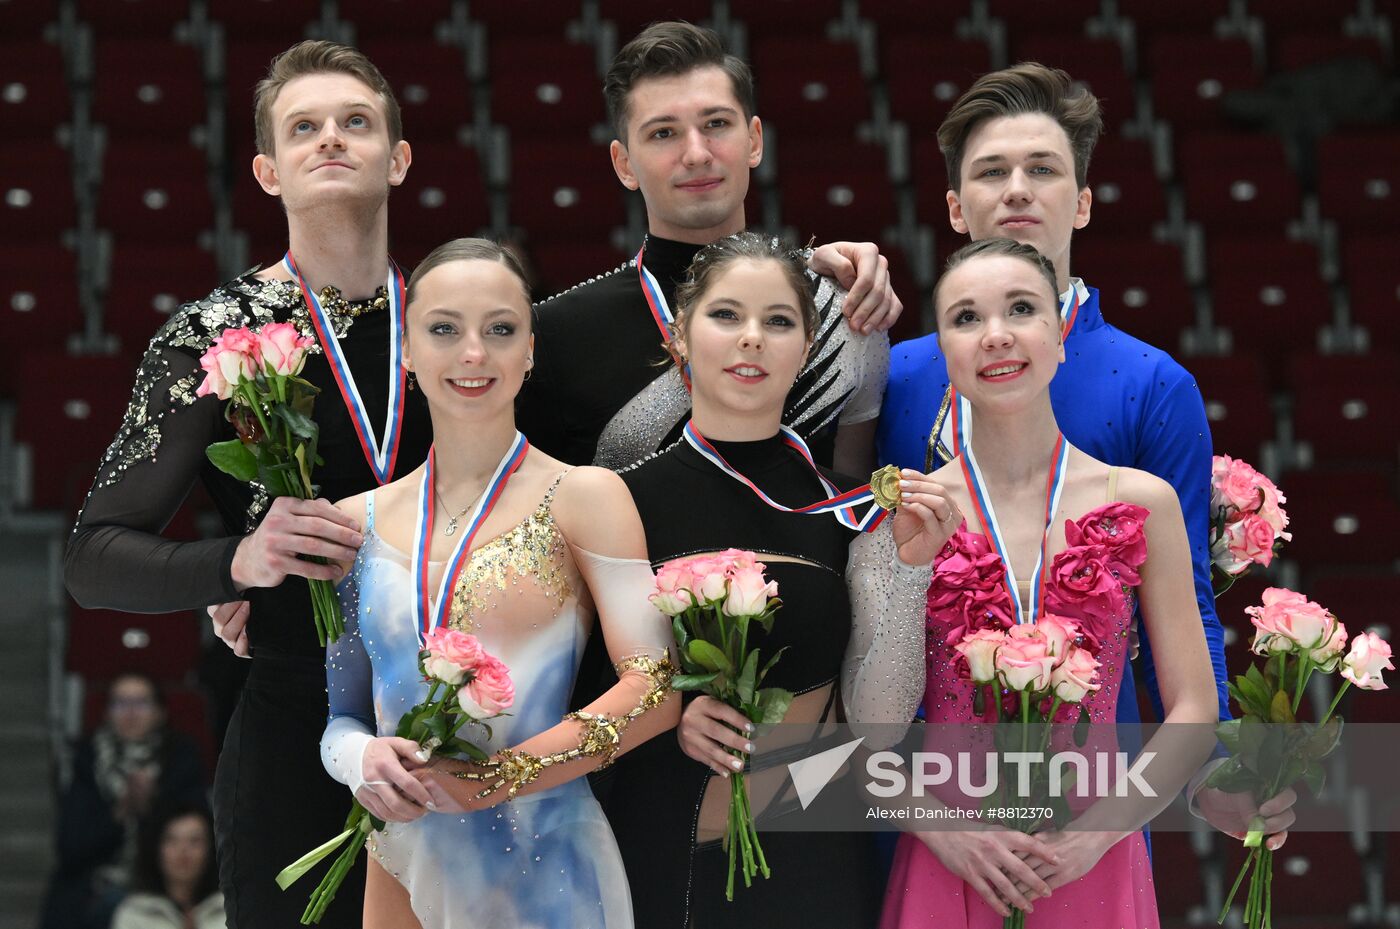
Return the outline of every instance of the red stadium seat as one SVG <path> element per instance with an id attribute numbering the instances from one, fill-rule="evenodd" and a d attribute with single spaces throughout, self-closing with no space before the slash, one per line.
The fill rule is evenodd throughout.
<path id="1" fill-rule="evenodd" d="M 1372 627 L 1388 627 L 1390 631 L 1396 630 L 1395 605 L 1400 602 L 1400 574 L 1351 572 L 1325 575 L 1314 580 L 1306 590 L 1307 596 L 1328 609 L 1342 621 L 1352 636 Z M 1393 640 L 1389 631 L 1382 636 Z"/>
<path id="2" fill-rule="evenodd" d="M 1282 141 L 1278 136 L 1235 133 L 1204 133 L 1187 136 L 1180 141 L 1177 152 L 1177 171 L 1183 177 L 1188 218 L 1200 222 L 1210 231 L 1222 230 L 1244 232 L 1273 229 L 1279 232 L 1300 213 L 1300 192 L 1297 180 L 1287 161 Z"/>
<path id="3" fill-rule="evenodd" d="M 1283 29 L 1296 30 L 1309 29 L 1314 34 L 1325 31 L 1338 31 L 1344 19 L 1355 10 L 1355 3 L 1342 2 L 1330 4 L 1321 4 L 1308 0 L 1249 0 L 1247 7 L 1250 16 L 1262 21 L 1269 32 Z"/>
<path id="4" fill-rule="evenodd" d="M 151 149 L 166 152 L 164 157 L 141 158 L 142 146 L 129 148 L 113 149 L 104 163 L 103 183 L 99 194 L 97 219 L 99 227 L 111 231 L 120 243 L 178 244 L 191 242 L 202 232 L 215 226 L 214 209 L 200 151 L 189 147 L 175 156 L 170 153 L 170 147 Z"/>
<path id="5" fill-rule="evenodd" d="M 391 194 L 390 225 L 391 241 L 395 258 L 406 266 L 412 265 L 434 247 L 450 239 L 470 235 L 490 224 L 489 209 L 476 150 L 455 145 L 438 143 L 415 146 L 413 164 L 404 183 Z"/>
<path id="6" fill-rule="evenodd" d="M 599 0 L 599 18 L 612 22 L 616 29 L 616 36 L 619 48 L 652 22 L 679 20 L 700 24 L 712 20 L 713 4 L 708 0 L 665 0 L 659 3 L 648 0 Z"/>
<path id="7" fill-rule="evenodd" d="M 875 24 L 883 40 L 902 35 L 918 35 L 941 37 L 952 35 L 959 20 L 968 18 L 971 14 L 972 0 L 947 0 L 934 4 L 921 0 L 859 0 L 859 14 L 862 19 Z"/>
<path id="8" fill-rule="evenodd" d="M 59 245 L 45 246 L 7 246 L 0 271 L 0 327 L 11 344 L 26 346 L 24 351 L 45 354 L 62 354 L 70 338 L 82 332 L 84 321 L 76 280 L 76 259 L 72 252 Z M 0 397 L 13 398 L 22 386 L 19 367 L 13 364 L 0 366 Z"/>
<path id="9" fill-rule="evenodd" d="M 1396 502 L 1392 468 L 1363 470 L 1345 469 L 1292 472 L 1279 482 L 1286 495 L 1292 541 L 1285 546 L 1284 556 L 1299 563 L 1307 575 L 1329 567 L 1353 569 L 1364 566 L 1392 569 L 1400 553 L 1394 527 L 1400 519 L 1400 506 Z"/>
<path id="10" fill-rule="evenodd" d="M 1252 88 L 1259 83 L 1250 45 L 1245 39 L 1221 39 L 1198 35 L 1167 35 L 1152 41 L 1149 54 L 1152 74 L 1152 96 L 1155 115 L 1170 122 L 1177 129 L 1217 127 L 1223 120 L 1220 106 L 1225 94 L 1233 90 Z"/>
<path id="11" fill-rule="evenodd" d="M 1118 0 L 1118 14 L 1132 20 L 1140 44 L 1153 37 L 1167 33 L 1211 34 L 1217 21 L 1230 14 L 1230 0 L 1181 0 L 1168 4 L 1153 0 Z"/>
<path id="12" fill-rule="evenodd" d="M 821 242 L 843 239 L 860 241 L 881 239 L 885 228 L 897 222 L 894 190 L 888 178 L 883 148 L 860 143 L 831 144 L 823 145 L 819 158 L 800 150 L 780 154 L 780 164 L 783 223 L 796 229 L 801 240 L 814 235 Z"/>
<path id="13" fill-rule="evenodd" d="M 1185 279 L 1181 254 L 1175 246 L 1148 240 L 1127 240 L 1086 231 L 1083 239 L 1075 244 L 1072 257 L 1072 272 L 1099 289 L 1106 321 L 1142 340 L 1173 353 L 1177 351 L 1182 330 L 1192 327 L 1196 321 L 1193 297 Z"/>
<path id="14" fill-rule="evenodd" d="M 103 301 L 103 329 L 117 336 L 124 354 L 134 356 L 144 351 L 149 341 L 180 304 L 203 297 L 218 282 L 219 274 L 214 256 L 195 245 L 178 244 L 165 247 L 130 245 L 117 248 L 113 257 L 109 282 Z"/>
<path id="15" fill-rule="evenodd" d="M 1370 60 L 1382 68 L 1386 67 L 1385 50 L 1375 37 L 1349 36 L 1333 33 L 1320 33 L 1310 30 L 1276 37 L 1271 60 L 1273 70 L 1278 72 L 1291 71 L 1322 63 L 1348 58 Z M 1327 10 L 1327 5 L 1308 4 L 1312 7 Z"/>
<path id="16" fill-rule="evenodd" d="M 188 141 L 190 131 L 208 122 L 202 66 L 197 49 L 169 41 L 108 39 L 97 44 L 95 71 L 101 77 L 94 82 L 92 119 L 106 128 L 110 137 Z"/>
<path id="17" fill-rule="evenodd" d="M 360 47 L 389 82 L 400 105 L 405 137 L 412 142 L 433 139 L 449 140 L 454 138 L 459 128 L 471 123 L 474 115 L 471 89 L 461 49 L 419 41 L 396 39 L 392 41 L 373 40 L 371 31 Z"/>
<path id="18" fill-rule="evenodd" d="M 7 145 L 5 154 L 0 157 L 0 218 L 0 242 L 11 244 L 58 244 L 59 235 L 76 225 L 77 211 L 67 153 L 51 143 L 15 143 Z"/>
<path id="19" fill-rule="evenodd" d="M 510 127 L 513 140 L 524 137 L 577 138 L 585 136 L 590 127 L 604 120 L 604 115 L 594 49 L 590 46 L 568 43 L 562 38 L 516 38 L 491 42 L 491 121 Z"/>
<path id="20" fill-rule="evenodd" d="M 936 35 L 908 34 L 900 30 L 883 41 L 883 64 L 892 117 L 909 126 L 911 139 L 917 143 L 931 137 L 955 101 L 982 74 L 991 69 L 990 49 L 983 43 Z"/>
<path id="21" fill-rule="evenodd" d="M 100 457 L 114 436 L 126 410 L 137 364 L 127 358 L 101 356 L 35 355 L 21 361 L 18 403 L 16 409 L 16 440 L 30 445 L 32 469 L 32 506 L 36 509 L 59 509 L 74 513 L 91 484 Z"/>
<path id="22" fill-rule="evenodd" d="M 841 0 L 729 0 L 729 11 L 732 18 L 744 24 L 751 44 L 765 38 L 798 34 L 819 35 L 825 33 L 828 23 L 841 17 Z"/>
<path id="23" fill-rule="evenodd" d="M 1087 38 L 1076 34 L 1032 31 L 1021 41 L 1016 43 L 1014 59 L 1034 61 L 1066 70 L 1074 80 L 1087 86 L 1103 106 L 1106 125 L 1112 129 L 1134 118 L 1137 109 L 1132 79 L 1125 67 L 1123 49 L 1114 39 Z M 1032 8 L 1059 11 L 1061 5 L 1037 2 L 1027 3 L 1022 4 Z M 1014 32 L 1022 28 L 1007 20 Z M 1091 6 L 1099 6 L 1095 0 Z"/>
<path id="24" fill-rule="evenodd" d="M 1287 272 L 1295 268 L 1318 268 L 1320 263 L 1317 248 L 1310 243 L 1263 236 L 1212 236 L 1207 243 L 1207 257 L 1208 267 L 1212 273 L 1219 271 L 1228 272 L 1230 268 L 1245 267 L 1254 268 L 1264 272 Z"/>
<path id="25" fill-rule="evenodd" d="M 1068 35 L 1082 32 L 1086 20 L 1099 15 L 1101 8 L 1100 0 L 989 0 L 989 13 L 1003 21 L 1009 35 L 1014 37 L 1029 34 L 1058 33 Z"/>
<path id="26" fill-rule="evenodd" d="M 535 236 L 556 237 L 567 230 L 586 241 L 592 237 L 605 242 L 612 229 L 625 223 L 624 191 L 610 168 L 606 149 L 588 144 L 557 144 L 513 141 L 511 146 L 510 223 Z"/>
<path id="27" fill-rule="evenodd" d="M 128 670 L 144 673 L 159 681 L 180 681 L 194 671 L 198 663 L 201 629 L 200 616 L 188 612 L 157 614 L 133 614 L 107 610 L 86 610 L 74 606 L 70 613 L 67 659 L 67 669 L 90 679 L 106 680 Z"/>
<path id="28" fill-rule="evenodd" d="M 824 143 L 837 126 L 853 134 L 857 124 L 870 120 L 870 99 L 860 70 L 856 46 L 846 42 L 824 42 L 813 39 L 769 39 L 755 46 L 751 60 L 756 72 L 758 110 L 765 122 L 775 127 L 783 140 L 817 137 Z"/>
<path id="29" fill-rule="evenodd" d="M 116 2 L 109 0 L 78 0 L 78 17 L 90 26 L 98 36 L 118 35 L 147 37 L 155 39 L 171 39 L 178 24 L 188 20 L 190 12 L 190 0 L 123 0 Z"/>
<path id="30" fill-rule="evenodd" d="M 254 137 L 253 106 L 255 87 L 266 74 L 272 59 L 287 48 L 295 38 L 289 41 L 259 37 L 256 32 L 245 38 L 234 38 L 227 41 L 224 59 L 224 78 L 229 114 L 226 121 L 232 142 L 230 151 L 237 151 L 245 145 L 252 147 Z M 243 165 L 235 165 L 236 170 L 244 170 Z"/>
<path id="31" fill-rule="evenodd" d="M 35 40 L 21 43 L 9 41 L 0 46 L 0 121 L 5 127 L 7 142 L 23 137 L 52 140 L 56 128 L 69 119 L 71 104 L 62 56 L 58 47 Z M 8 41 L 16 34 L 4 28 L 0 32 Z M 25 4 L 7 4 L 21 8 Z"/>
<path id="32" fill-rule="evenodd" d="M 915 197 L 916 211 L 920 221 L 932 227 L 937 235 L 952 234 L 948 218 L 947 194 L 950 188 L 947 180 L 946 163 L 939 148 L 936 137 L 928 136 L 915 140 L 911 147 L 910 175 L 915 184 Z"/>
<path id="33" fill-rule="evenodd" d="M 1184 922 L 1188 909 L 1203 902 L 1204 890 L 1202 871 L 1204 864 L 1193 849 L 1191 833 L 1153 830 L 1151 837 L 1152 857 L 1152 874 L 1155 893 L 1164 921 L 1169 915 L 1175 922 Z"/>
<path id="34" fill-rule="evenodd" d="M 562 38 L 569 23 L 582 17 L 582 3 L 578 0 L 531 0 L 528 9 L 528 15 L 522 15 L 523 9 L 513 4 L 479 0 L 469 5 L 468 16 L 474 22 L 485 26 L 492 45 L 500 38 L 511 36 L 532 36 L 551 35 Z"/>
<path id="35" fill-rule="evenodd" d="M 1187 368 L 1194 376 L 1202 394 L 1210 426 L 1214 454 L 1225 454 L 1259 464 L 1261 444 L 1275 438 L 1277 420 L 1273 411 L 1269 384 L 1264 370 L 1258 359 L 1249 355 L 1237 355 L 1232 357 L 1198 357 L 1190 359 Z"/>
<path id="36" fill-rule="evenodd" d="M 1248 352 L 1276 358 L 1281 354 L 1311 347 L 1315 342 L 1318 329 L 1333 322 L 1332 305 L 1330 295 L 1316 268 L 1273 269 L 1235 267 L 1213 270 L 1211 287 L 1215 324 L 1232 332 L 1234 352 Z"/>
<path id="37" fill-rule="evenodd" d="M 0 2 L 0 34 L 15 42 L 28 42 L 39 39 L 47 26 L 58 20 L 60 13 L 58 0 L 21 0 L 21 2 Z"/>
<path id="38" fill-rule="evenodd" d="M 1342 253 L 1343 273 L 1348 290 L 1352 323 L 1366 327 L 1373 345 L 1393 349 L 1400 348 L 1400 276 L 1400 263 L 1395 260 L 1400 253 L 1400 237 L 1357 237 L 1346 241 Z"/>
<path id="39" fill-rule="evenodd" d="M 1355 848 L 1342 820 L 1337 823 L 1338 832 L 1291 831 L 1287 845 L 1274 856 L 1274 879 L 1271 883 L 1273 912 L 1300 918 L 1339 916 L 1364 899 L 1361 874 L 1361 860 Z M 1243 861 L 1243 849 L 1233 848 L 1226 862 L 1225 874 L 1233 874 Z"/>
<path id="40" fill-rule="evenodd" d="M 1121 233 L 1138 236 L 1150 234 L 1154 225 L 1167 221 L 1167 206 L 1164 188 L 1150 166 L 1131 167 L 1127 165 L 1100 165 L 1093 160 L 1090 170 L 1090 187 L 1093 194 L 1090 227 L 1101 233 Z"/>
<path id="41" fill-rule="evenodd" d="M 1245 612 L 1246 608 L 1261 605 L 1263 590 L 1276 584 L 1265 575 L 1263 569 L 1256 569 L 1241 577 L 1216 599 L 1216 612 L 1226 632 L 1226 664 L 1232 673 L 1243 673 L 1245 664 L 1255 661 L 1249 650 L 1255 636 L 1251 620 Z"/>
<path id="42" fill-rule="evenodd" d="M 450 18 L 452 13 L 452 0 L 338 0 L 337 13 L 340 20 L 354 25 L 357 39 L 357 47 L 364 48 L 367 39 L 381 35 L 393 35 L 397 40 L 414 34 L 425 40 L 431 38 L 438 23 Z M 376 56 L 370 55 L 371 60 L 383 70 L 383 65 Z M 390 78 L 397 93 L 402 96 L 402 88 Z"/>
<path id="43" fill-rule="evenodd" d="M 320 0 L 208 0 L 208 18 L 222 27 L 226 38 L 239 40 L 254 39 L 279 45 L 283 49 L 305 37 L 308 26 L 320 18 L 322 12 Z"/>
<path id="44" fill-rule="evenodd" d="M 1328 463 L 1370 460 L 1393 466 L 1400 460 L 1400 420 L 1394 416 L 1395 385 L 1400 383 L 1400 356 L 1374 350 L 1371 354 L 1353 356 L 1308 354 L 1293 358 L 1291 366 L 1294 391 L 1294 431 L 1296 439 L 1309 443 L 1316 461 Z"/>
<path id="45" fill-rule="evenodd" d="M 1366 230 L 1393 233 L 1396 227 L 1395 218 L 1400 205 L 1400 132 L 1373 132 L 1326 136 L 1320 141 L 1318 153 L 1318 191 L 1323 215 L 1339 223 L 1350 233 Z"/>

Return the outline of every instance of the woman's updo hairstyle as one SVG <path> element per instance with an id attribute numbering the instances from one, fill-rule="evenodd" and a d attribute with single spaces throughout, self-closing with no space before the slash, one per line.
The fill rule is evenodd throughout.
<path id="1" fill-rule="evenodd" d="M 1021 243 L 1009 238 L 1000 237 L 974 241 L 958 249 L 950 255 L 933 291 L 932 304 L 935 310 L 935 324 L 940 323 L 937 311 L 941 287 L 948 274 L 961 265 L 973 259 L 983 257 L 1010 257 L 1024 261 L 1038 270 L 1045 280 L 1053 301 L 1058 306 L 1059 292 L 1053 263 L 1032 246 Z"/>
<path id="2" fill-rule="evenodd" d="M 520 258 L 513 250 L 494 241 L 481 238 L 458 238 L 447 242 L 433 249 L 414 270 L 407 282 L 405 304 L 412 304 L 418 284 L 424 276 L 435 268 L 454 261 L 482 260 L 502 264 L 519 280 L 527 305 L 529 305 L 531 291 L 528 277 Z M 533 309 L 530 317 L 533 324 Z"/>
<path id="3" fill-rule="evenodd" d="M 804 332 L 809 342 L 815 335 L 819 320 L 811 285 L 806 274 L 806 253 L 777 238 L 746 231 L 720 239 L 702 248 L 695 256 L 688 270 L 688 279 L 677 287 L 675 317 L 672 338 L 667 344 L 673 356 L 679 355 L 673 345 L 676 336 L 683 334 L 692 312 L 718 275 L 736 262 L 743 260 L 777 263 L 796 295 Z"/>

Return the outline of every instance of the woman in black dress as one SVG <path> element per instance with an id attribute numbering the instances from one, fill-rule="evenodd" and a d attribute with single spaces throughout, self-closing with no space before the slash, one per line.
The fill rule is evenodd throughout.
<path id="1" fill-rule="evenodd" d="M 765 682 L 797 694 L 784 722 L 908 723 L 915 713 L 923 685 L 923 617 L 930 562 L 956 524 L 940 489 L 915 472 L 904 472 L 906 494 L 896 516 L 868 534 L 855 533 L 831 515 L 800 515 L 774 508 L 697 449 L 706 442 L 732 467 L 784 507 L 801 507 L 828 496 L 815 470 L 780 430 L 784 400 L 812 344 L 816 314 L 799 258 L 762 236 L 746 233 L 716 242 L 696 255 L 691 281 L 678 291 L 677 329 L 670 349 L 692 380 L 694 443 L 684 441 L 622 473 L 647 529 L 648 553 L 655 566 L 676 558 L 735 547 L 758 552 L 785 603 L 768 637 L 753 629 L 765 656 L 789 646 Z M 762 838 L 772 877 L 723 899 L 728 859 L 720 844 L 728 805 L 729 746 L 745 750 L 744 718 L 707 697 L 690 699 L 675 740 L 656 738 L 619 761 L 607 794 L 607 810 L 627 867 L 638 927 L 797 925 L 870 926 L 878 917 L 883 884 L 870 834 L 769 832 Z M 844 492 L 861 482 L 823 471 Z M 765 789 L 757 778 L 752 785 L 756 808 Z M 768 796 L 768 809 L 782 808 L 785 798 Z"/>

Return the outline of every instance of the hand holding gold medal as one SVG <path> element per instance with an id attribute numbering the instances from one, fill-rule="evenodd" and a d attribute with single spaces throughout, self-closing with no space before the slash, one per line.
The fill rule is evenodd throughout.
<path id="1" fill-rule="evenodd" d="M 956 503 L 943 485 L 933 481 L 931 476 L 911 469 L 902 470 L 891 464 L 872 473 L 870 485 L 876 504 L 893 513 L 893 533 L 899 557 L 907 565 L 929 564 L 961 524 L 962 515 Z"/>

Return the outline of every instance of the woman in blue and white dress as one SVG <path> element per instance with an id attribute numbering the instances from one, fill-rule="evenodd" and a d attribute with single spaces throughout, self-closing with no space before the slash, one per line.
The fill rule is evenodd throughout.
<path id="1" fill-rule="evenodd" d="M 387 828 L 370 836 L 365 927 L 474 927 L 631 927 L 630 893 L 614 837 L 583 775 L 676 723 L 680 706 L 669 690 L 671 633 L 666 619 L 648 603 L 653 581 L 638 513 L 621 479 L 603 468 L 570 468 L 530 447 L 514 426 L 514 399 L 532 364 L 533 338 L 523 275 L 512 255 L 483 240 L 456 240 L 436 250 L 419 266 L 408 286 L 404 358 L 430 408 L 436 443 L 425 464 L 403 478 L 337 504 L 364 527 L 364 543 L 341 589 L 347 632 L 327 653 L 330 718 L 321 748 L 325 765 Z M 417 664 L 421 634 L 443 626 L 469 632 L 508 667 L 516 696 L 508 714 L 462 734 L 492 755 L 487 765 L 418 760 L 418 744 L 392 736 L 403 713 L 427 695 Z M 568 705 L 578 663 L 595 615 L 619 674 L 619 683 L 578 713 Z"/>

